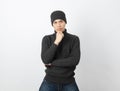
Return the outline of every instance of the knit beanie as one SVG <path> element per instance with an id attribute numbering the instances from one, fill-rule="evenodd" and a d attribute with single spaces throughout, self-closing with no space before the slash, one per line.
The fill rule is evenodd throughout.
<path id="1" fill-rule="evenodd" d="M 51 15 L 51 24 L 53 25 L 54 20 L 59 19 L 61 19 L 65 21 L 66 24 L 67 22 L 66 17 L 64 12 L 59 10 L 52 12 Z"/>

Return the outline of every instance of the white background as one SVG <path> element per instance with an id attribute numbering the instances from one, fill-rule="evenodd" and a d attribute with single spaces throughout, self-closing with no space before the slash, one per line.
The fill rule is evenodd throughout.
<path id="1" fill-rule="evenodd" d="M 42 81 L 45 74 L 45 68 L 41 60 L 40 54 L 41 52 L 41 40 L 44 35 L 53 33 L 54 31 L 51 25 L 50 19 L 50 15 L 52 11 L 57 10 L 63 10 L 66 14 L 68 23 L 66 27 L 69 33 L 76 34 L 80 39 L 81 53 L 82 53 L 80 62 L 76 70 L 76 80 L 79 87 L 81 91 L 120 91 L 120 1 L 118 0 L 0 0 L 0 91 L 38 91 L 40 85 Z"/>

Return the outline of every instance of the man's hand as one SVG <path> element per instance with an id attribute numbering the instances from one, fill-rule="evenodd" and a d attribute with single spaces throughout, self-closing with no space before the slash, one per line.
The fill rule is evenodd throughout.
<path id="1" fill-rule="evenodd" d="M 51 67 L 51 63 L 47 64 L 44 65 L 47 67 Z"/>
<path id="2" fill-rule="evenodd" d="M 59 30 L 56 34 L 56 38 L 54 42 L 56 45 L 60 45 L 59 44 L 63 38 L 64 36 L 64 34 L 60 31 Z"/>

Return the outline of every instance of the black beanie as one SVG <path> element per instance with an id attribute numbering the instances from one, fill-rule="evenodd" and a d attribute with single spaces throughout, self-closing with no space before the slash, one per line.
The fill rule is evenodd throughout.
<path id="1" fill-rule="evenodd" d="M 51 13 L 51 24 L 53 25 L 54 20 L 59 19 L 61 19 L 65 21 L 65 23 L 67 23 L 65 13 L 62 11 L 58 10 Z"/>

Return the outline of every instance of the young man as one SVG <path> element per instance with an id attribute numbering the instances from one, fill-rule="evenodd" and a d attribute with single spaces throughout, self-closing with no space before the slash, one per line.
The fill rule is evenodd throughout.
<path id="1" fill-rule="evenodd" d="M 66 29 L 65 26 L 67 23 L 66 17 L 64 12 L 59 10 L 51 13 L 51 23 L 54 29 L 54 33 L 50 35 L 47 35 L 43 38 L 42 43 L 42 49 L 41 56 L 42 60 L 46 67 L 46 71 L 45 69 L 46 75 L 39 89 L 39 91 L 79 91 L 79 90 L 74 77 L 75 73 L 74 72 L 75 69 L 77 64 L 79 63 L 80 57 L 80 43 L 79 38 L 75 35 L 69 34 Z"/>

